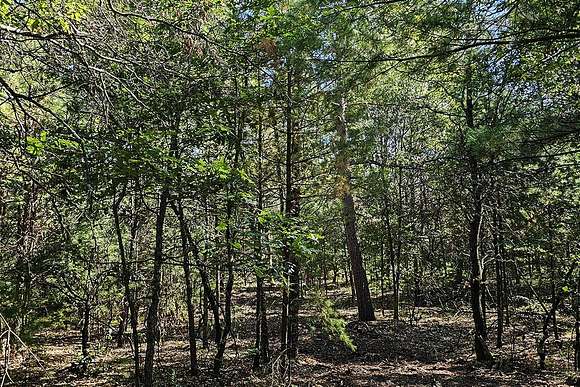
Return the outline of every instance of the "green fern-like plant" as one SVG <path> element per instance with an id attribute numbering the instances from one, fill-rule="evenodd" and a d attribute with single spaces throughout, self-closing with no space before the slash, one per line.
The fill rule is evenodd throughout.
<path id="1" fill-rule="evenodd" d="M 329 299 L 325 298 L 319 293 L 315 298 L 316 303 L 320 310 L 320 321 L 323 329 L 330 337 L 334 337 L 338 339 L 349 349 L 353 352 L 356 352 L 356 347 L 348 333 L 346 327 L 346 321 L 340 317 L 333 304 Z"/>

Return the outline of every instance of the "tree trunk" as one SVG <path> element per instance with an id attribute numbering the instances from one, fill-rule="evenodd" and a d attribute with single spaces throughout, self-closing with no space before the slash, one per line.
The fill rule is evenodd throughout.
<path id="1" fill-rule="evenodd" d="M 121 314 L 121 320 L 120 320 L 118 329 L 117 334 L 117 348 L 122 348 L 124 343 L 124 337 L 126 329 L 129 311 L 128 304 L 124 296 L 123 301 L 123 308 Z"/>
<path id="2" fill-rule="evenodd" d="M 259 369 L 261 365 L 269 363 L 269 342 L 264 289 L 265 266 L 263 261 L 262 252 L 262 228 L 258 219 L 254 219 L 254 230 L 256 234 L 255 246 L 256 266 L 256 306 L 255 345 L 255 353 L 253 361 L 253 369 Z M 258 216 L 263 208 L 263 172 L 262 168 L 263 150 L 262 123 L 260 115 L 258 126 L 258 167 L 257 190 L 257 201 L 256 212 Z"/>
<path id="3" fill-rule="evenodd" d="M 574 372 L 580 370 L 580 273 L 577 274 L 576 282 L 575 309 L 575 341 L 574 350 L 575 348 L 574 357 Z M 569 262 L 570 252 L 570 247 L 567 243 L 567 257 Z"/>
<path id="4" fill-rule="evenodd" d="M 357 235 L 356 224 L 356 215 L 354 201 L 351 191 L 350 179 L 347 132 L 346 117 L 346 100 L 341 96 L 340 100 L 336 126 L 339 139 L 339 147 L 336 165 L 338 173 L 340 177 L 338 188 L 343 204 L 343 213 L 347 250 L 349 255 L 355 288 L 358 312 L 359 321 L 370 321 L 375 320 L 374 310 L 370 293 L 362 256 Z"/>
<path id="5" fill-rule="evenodd" d="M 153 275 L 150 286 L 151 288 L 151 301 L 147 315 L 146 338 L 146 349 L 144 369 L 144 378 L 143 383 L 145 387 L 153 387 L 153 373 L 155 346 L 157 336 L 158 320 L 158 312 L 160 299 L 161 281 L 161 270 L 163 262 L 163 233 L 165 217 L 168 203 L 169 192 L 168 188 L 164 188 L 160 194 L 159 207 L 156 218 L 154 260 Z"/>
<path id="6" fill-rule="evenodd" d="M 503 344 L 504 313 L 503 300 L 503 279 L 502 274 L 500 257 L 498 252 L 496 249 L 496 260 L 495 264 L 496 278 L 496 300 L 497 322 L 497 331 L 496 344 L 497 348 L 501 348 Z"/>
<path id="7" fill-rule="evenodd" d="M 231 246 L 232 241 L 231 236 L 226 236 L 226 243 L 228 243 L 228 259 L 227 268 L 228 278 L 226 284 L 224 298 L 225 298 L 224 315 L 224 324 L 217 346 L 217 351 L 214 359 L 213 370 L 214 374 L 218 375 L 223 365 L 223 356 L 225 352 L 226 341 L 231 329 L 231 304 L 234 278 L 233 267 L 232 247 Z M 226 230 L 226 234 L 228 234 L 229 226 Z"/>
<path id="8" fill-rule="evenodd" d="M 214 358 L 213 371 L 215 375 L 219 374 L 223 365 L 223 356 L 225 352 L 226 341 L 231 329 L 231 309 L 233 285 L 234 280 L 233 263 L 233 237 L 230 223 L 233 209 L 233 204 L 228 202 L 227 209 L 227 224 L 225 232 L 226 247 L 227 253 L 227 262 L 226 266 L 227 272 L 227 280 L 225 288 L 224 301 L 224 325 L 220 335 L 215 334 L 219 339 L 217 343 L 217 351 Z"/>
<path id="9" fill-rule="evenodd" d="M 354 285 L 353 276 L 351 268 L 350 260 L 346 256 L 345 259 L 345 275 L 347 278 L 347 284 L 349 285 L 351 292 L 351 304 L 349 305 L 354 305 L 354 304 L 356 300 L 356 293 Z M 346 242 L 345 245 L 345 255 L 347 255 L 346 250 Z"/>
<path id="10" fill-rule="evenodd" d="M 413 271 L 414 289 L 414 293 L 413 297 L 414 301 L 413 303 L 415 307 L 419 307 L 420 305 L 420 293 L 421 291 L 420 278 L 418 257 L 416 253 L 413 258 Z M 421 251 L 422 253 L 422 248 Z"/>
<path id="11" fill-rule="evenodd" d="M 469 253 L 471 268 L 471 276 L 470 280 L 472 313 L 475 326 L 475 349 L 477 360 L 486 362 L 494 360 L 486 343 L 487 335 L 482 303 L 482 278 L 483 274 L 482 261 L 479 253 L 480 235 L 480 230 L 482 219 L 482 203 L 479 179 L 475 160 L 471 159 L 472 195 L 473 197 L 471 218 L 469 221 Z"/>
<path id="12" fill-rule="evenodd" d="M 121 271 L 125 298 L 129 308 L 130 316 L 131 331 L 133 354 L 134 380 L 135 387 L 139 387 L 141 378 L 140 371 L 139 339 L 138 330 L 138 315 L 135 298 L 131 289 L 130 282 L 131 280 L 129 264 L 125 251 L 119 216 L 119 207 L 126 193 L 125 186 L 118 199 L 114 200 L 113 205 L 113 216 L 121 264 Z M 132 258 L 133 248 L 133 244 L 137 231 L 138 223 L 135 217 L 131 226 L 131 238 L 129 250 L 129 258 Z M 133 213 L 135 210 L 135 204 L 133 201 Z"/>
<path id="13" fill-rule="evenodd" d="M 556 303 L 557 295 L 556 288 L 557 290 L 557 280 L 556 257 L 553 244 L 553 227 L 552 222 L 551 215 L 548 215 L 548 223 L 549 253 L 548 251 L 549 257 L 550 283 L 551 299 L 552 304 Z M 557 322 L 557 309 L 555 309 L 552 317 L 552 321 L 554 333 L 554 337 L 556 341 L 559 341 L 559 332 Z M 548 209 L 551 214 L 551 209 L 549 206 Z"/>
<path id="14" fill-rule="evenodd" d="M 202 309 L 203 307 L 202 314 L 202 345 L 204 349 L 209 349 L 209 339 L 208 316 L 208 298 L 205 289 L 203 289 L 202 294 L 203 299 L 202 302 Z"/>
<path id="15" fill-rule="evenodd" d="M 327 267 L 326 254 L 323 259 L 323 274 L 322 272 L 323 278 L 323 282 L 325 294 L 325 296 L 328 296 L 328 271 Z"/>
<path id="16" fill-rule="evenodd" d="M 494 226 L 493 235 L 493 243 L 495 263 L 496 287 L 496 300 L 497 322 L 497 331 L 496 344 L 497 348 L 501 348 L 503 344 L 504 313 L 504 308 L 503 303 L 504 299 L 503 288 L 504 282 L 503 278 L 501 248 L 500 249 L 501 230 L 498 212 L 499 208 L 499 199 L 496 203 L 496 207 L 492 210 Z"/>
<path id="17" fill-rule="evenodd" d="M 216 304 L 219 306 L 221 302 L 221 286 L 222 288 L 221 279 L 221 274 L 220 265 L 221 264 L 217 263 L 215 279 L 215 296 Z M 219 312 L 218 315 L 214 315 L 214 328 L 216 328 L 214 331 L 214 341 L 216 345 L 218 345 L 221 337 L 221 329 L 216 329 L 219 325 Z"/>
<path id="18" fill-rule="evenodd" d="M 83 322 L 81 334 L 82 355 L 84 359 L 85 358 L 89 357 L 89 344 L 90 336 L 89 338 L 90 315 L 91 305 L 89 299 L 90 297 L 87 293 L 86 299 L 83 306 Z"/>
<path id="19" fill-rule="evenodd" d="M 217 344 L 217 351 L 214 359 L 213 372 L 218 375 L 223 365 L 223 357 L 228 337 L 231 330 L 232 318 L 232 296 L 234 280 L 234 273 L 233 266 L 235 250 L 233 245 L 234 241 L 234 231 L 232 227 L 233 217 L 235 206 L 230 190 L 230 185 L 227 186 L 226 219 L 225 239 L 227 258 L 226 266 L 227 274 L 227 280 L 225 288 L 224 313 L 224 326 Z M 240 114 L 236 106 L 234 126 L 236 130 L 234 155 L 233 164 L 234 169 L 238 169 L 240 160 L 242 157 L 242 151 L 243 131 L 245 123 L 245 111 Z M 239 95 L 238 90 L 238 83 L 235 79 L 236 95 Z M 245 81 L 247 88 L 247 77 Z"/>
<path id="20" fill-rule="evenodd" d="M 182 263 L 186 290 L 186 294 L 185 301 L 187 310 L 188 322 L 188 334 L 190 363 L 190 371 L 193 375 L 197 375 L 199 371 L 197 359 L 196 335 L 195 322 L 195 312 L 193 302 L 193 289 L 191 279 L 190 261 L 189 256 L 190 249 L 187 236 L 187 233 L 184 227 L 185 225 L 183 208 L 180 199 L 175 206 L 173 202 L 173 208 L 178 217 L 180 225 L 180 235 L 182 247 L 182 253 L 183 259 Z"/>
<path id="21" fill-rule="evenodd" d="M 299 300 L 300 291 L 299 277 L 300 267 L 291 246 L 290 241 L 286 240 L 284 243 L 283 253 L 284 257 L 284 273 L 288 285 L 284 287 L 283 296 L 283 303 L 281 333 L 281 349 L 284 356 L 290 359 L 294 359 L 297 355 Z M 298 217 L 300 208 L 299 201 L 300 194 L 298 188 L 294 186 L 294 173 L 298 170 L 294 165 L 299 150 L 297 138 L 292 117 L 292 103 L 293 71 L 289 68 L 287 80 L 286 131 L 286 156 L 285 167 L 286 171 L 285 188 L 285 214 L 288 219 Z"/>
<path id="22" fill-rule="evenodd" d="M 384 253 L 384 240 L 381 236 L 380 260 L 380 277 L 381 299 L 381 313 L 383 317 L 385 314 L 385 290 L 384 283 L 385 269 L 384 258 L 385 254 Z"/>
<path id="23" fill-rule="evenodd" d="M 27 317 L 29 314 L 29 308 L 32 286 L 32 277 L 30 257 L 34 255 L 35 236 L 35 226 L 37 202 L 37 185 L 34 181 L 30 181 L 24 195 L 24 203 L 18 207 L 17 237 L 18 243 L 17 250 L 17 259 L 15 267 L 17 274 L 18 282 L 17 286 L 18 290 L 18 311 L 14 328 L 15 334 L 21 334 L 27 323 Z"/>
<path id="24" fill-rule="evenodd" d="M 190 233 L 185 217 L 178 217 L 180 224 L 180 229 L 184 229 L 188 242 L 189 249 L 197 267 L 200 275 L 205 299 L 203 303 L 207 302 L 212 312 L 214 319 L 214 328 L 216 332 L 216 337 L 222 338 L 222 329 L 220 319 L 220 309 L 216 297 L 216 295 L 211 287 L 211 280 L 204 262 L 202 262 L 199 256 L 199 251 L 198 247 Z M 207 326 L 207 307 L 206 310 L 205 321 L 204 326 Z M 206 344 L 207 342 L 207 331 L 206 333 Z"/>
<path id="25" fill-rule="evenodd" d="M 484 323 L 487 327 L 487 274 L 485 264 L 484 266 L 483 261 L 481 267 L 482 272 L 481 277 L 482 275 L 481 288 L 481 298 L 482 312 Z"/>
<path id="26" fill-rule="evenodd" d="M 396 323 L 399 319 L 399 280 L 400 276 L 399 271 L 400 269 L 399 264 L 395 250 L 393 233 L 390 220 L 390 209 L 389 204 L 387 201 L 387 197 L 385 197 L 384 212 L 384 221 L 387 231 L 387 241 L 388 243 L 391 272 L 393 296 L 393 318 Z"/>
<path id="27" fill-rule="evenodd" d="M 538 343 L 538 347 L 537 351 L 539 356 L 539 365 L 540 369 L 545 369 L 545 361 L 547 354 L 546 342 L 550 335 L 549 330 L 550 321 L 554 321 L 553 317 L 561 303 L 562 303 L 567 294 L 567 293 L 562 290 L 556 295 L 555 300 L 552 302 L 549 311 L 544 308 L 545 314 L 543 318 L 542 332 L 542 336 Z M 564 277 L 565 283 L 572 279 L 572 275 L 577 265 L 576 261 L 573 261 L 568 271 Z"/>
<path id="28" fill-rule="evenodd" d="M 480 254 L 480 239 L 482 220 L 482 208 L 483 204 L 482 193 L 482 182 L 480 178 L 480 173 L 477 160 L 472 149 L 467 149 L 468 157 L 468 163 L 471 185 L 470 189 L 471 197 L 469 220 L 469 256 L 471 268 L 470 287 L 472 313 L 475 327 L 474 336 L 476 357 L 478 361 L 489 362 L 494 359 L 486 343 L 487 335 L 483 309 L 482 304 L 482 296 L 483 264 Z M 471 88 L 471 71 L 469 65 L 467 69 L 466 102 L 466 117 L 467 125 L 472 131 L 475 127 L 474 122 L 474 109 Z"/>

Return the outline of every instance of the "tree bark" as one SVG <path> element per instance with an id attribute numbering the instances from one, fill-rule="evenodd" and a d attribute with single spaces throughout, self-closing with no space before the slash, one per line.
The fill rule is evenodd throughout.
<path id="1" fill-rule="evenodd" d="M 575 323 L 574 327 L 575 331 L 575 337 L 574 350 L 575 348 L 574 357 L 574 371 L 580 370 L 580 273 L 578 273 L 576 279 L 576 290 L 574 306 Z M 570 254 L 570 247 L 567 243 L 567 257 L 569 262 Z"/>
<path id="2" fill-rule="evenodd" d="M 89 333 L 91 304 L 90 303 L 90 295 L 87 294 L 83 307 L 83 323 L 81 332 L 81 336 L 82 354 L 83 358 L 89 358 L 89 338 L 90 340 Z"/>
<path id="3" fill-rule="evenodd" d="M 493 357 L 486 343 L 487 335 L 483 309 L 482 304 L 482 296 L 483 264 L 480 254 L 480 239 L 482 220 L 482 209 L 483 205 L 482 190 L 482 184 L 477 160 L 472 149 L 467 149 L 467 159 L 471 184 L 470 191 L 471 195 L 470 214 L 468 214 L 469 226 L 469 256 L 471 268 L 470 287 L 472 314 L 475 326 L 474 335 L 476 357 L 478 361 L 488 362 L 493 361 Z M 474 121 L 474 108 L 471 89 L 471 70 L 468 64 L 467 72 L 466 93 L 466 119 L 468 128 L 472 130 L 475 128 Z"/>
<path id="4" fill-rule="evenodd" d="M 353 277 L 357 302 L 358 316 L 360 321 L 370 321 L 375 320 L 374 310 L 370 293 L 362 256 L 357 235 L 356 224 L 356 215 L 354 201 L 351 191 L 350 180 L 349 161 L 347 141 L 346 108 L 346 101 L 343 96 L 340 99 L 336 125 L 339 139 L 339 147 L 336 165 L 340 180 L 338 186 L 339 191 L 343 204 L 343 215 L 347 249 L 349 255 Z"/>
<path id="5" fill-rule="evenodd" d="M 384 239 L 381 235 L 380 256 L 380 277 L 381 299 L 381 313 L 383 317 L 385 314 L 385 293 L 384 280 L 385 272 L 384 255 L 385 257 L 384 250 Z"/>
<path id="6" fill-rule="evenodd" d="M 486 343 L 487 335 L 482 303 L 482 281 L 483 273 L 482 262 L 479 251 L 480 237 L 480 231 L 482 220 L 482 202 L 479 179 L 476 161 L 472 158 L 470 161 L 471 167 L 472 189 L 472 209 L 471 218 L 469 221 L 469 254 L 471 269 L 470 287 L 472 314 L 475 326 L 475 349 L 477 360 L 486 362 L 494 360 Z"/>
<path id="7" fill-rule="evenodd" d="M 554 249 L 553 234 L 553 228 L 551 216 L 551 207 L 548 205 L 548 210 L 550 213 L 548 216 L 548 234 L 549 242 L 548 240 L 549 250 L 548 254 L 549 256 L 550 283 L 551 299 L 552 304 L 556 303 L 557 297 L 557 279 L 556 257 Z M 559 341 L 559 333 L 557 321 L 557 309 L 555 309 L 552 318 L 552 322 L 554 333 L 554 337 L 556 341 Z"/>
<path id="8" fill-rule="evenodd" d="M 124 339 L 127 323 L 129 312 L 128 304 L 124 296 L 123 301 L 123 308 L 121 314 L 121 319 L 119 323 L 118 331 L 117 332 L 117 348 L 122 348 L 125 340 Z"/>
<path id="9" fill-rule="evenodd" d="M 299 275 L 300 267 L 291 246 L 290 241 L 286 240 L 284 243 L 283 253 L 284 257 L 284 273 L 287 283 L 283 291 L 283 303 L 281 333 L 281 350 L 286 358 L 293 359 L 297 357 L 298 329 L 299 299 L 300 292 L 299 285 Z M 294 185 L 295 159 L 298 153 L 298 148 L 297 135 L 294 131 L 294 125 L 292 117 L 292 103 L 293 71 L 289 68 L 287 80 L 286 130 L 286 156 L 285 167 L 286 171 L 285 188 L 285 214 L 288 219 L 296 218 L 299 214 L 299 190 Z"/>
<path id="10" fill-rule="evenodd" d="M 265 298 L 264 282 L 265 270 L 262 253 L 262 228 L 257 216 L 254 220 L 255 243 L 256 269 L 256 302 L 255 349 L 255 353 L 253 361 L 253 369 L 259 369 L 261 365 L 269 363 L 269 342 Z M 257 188 L 256 192 L 257 196 L 256 215 L 260 214 L 263 208 L 263 172 L 262 168 L 263 148 L 262 122 L 260 116 L 258 124 L 258 167 Z"/>
<path id="11" fill-rule="evenodd" d="M 168 188 L 163 188 L 160 195 L 158 212 L 156 218 L 154 259 L 153 276 L 150 284 L 151 292 L 151 302 L 149 308 L 147 317 L 146 338 L 146 350 L 144 368 L 144 376 L 143 383 L 145 387 L 153 387 L 153 373 L 155 346 L 157 336 L 158 312 L 160 299 L 161 281 L 161 270 L 163 262 L 163 233 L 165 217 L 168 203 L 169 192 Z"/>
<path id="12" fill-rule="evenodd" d="M 208 298 L 204 287 L 202 297 L 203 297 L 202 304 L 202 331 L 202 345 L 204 349 L 209 349 L 209 342 L 208 313 Z"/>
<path id="13" fill-rule="evenodd" d="M 396 252 L 395 251 L 393 231 L 391 226 L 390 215 L 390 207 L 387 201 L 387 196 L 385 196 L 384 213 L 384 221 L 387 231 L 387 238 L 391 270 L 393 297 L 393 318 L 396 323 L 399 319 L 399 289 L 400 271 L 400 267 Z"/>
<path id="14" fill-rule="evenodd" d="M 130 269 L 125 250 L 120 222 L 119 211 L 120 205 L 125 195 L 125 187 L 118 198 L 113 201 L 113 217 L 119 252 L 121 263 L 121 272 L 125 298 L 129 308 L 133 354 L 134 380 L 135 387 L 139 387 L 141 378 L 140 371 L 139 343 L 138 328 L 138 314 L 136 306 L 136 301 L 130 286 Z M 129 258 L 132 258 L 133 242 L 137 229 L 137 222 L 135 218 L 131 227 L 131 239 L 129 251 Z"/>
<path id="15" fill-rule="evenodd" d="M 561 303 L 563 302 L 568 293 L 561 289 L 557 294 L 552 302 L 549 310 L 546 310 L 544 306 L 545 313 L 543 317 L 542 336 L 538 343 L 538 347 L 537 350 L 539 358 L 539 365 L 540 369 L 545 369 L 545 361 L 547 354 L 546 342 L 550 335 L 549 330 L 550 321 L 554 321 L 553 317 Z M 569 269 L 563 278 L 567 282 L 572 279 L 572 275 L 577 265 L 576 261 L 573 261 Z"/>
<path id="16" fill-rule="evenodd" d="M 195 312 L 193 302 L 193 289 L 191 279 L 190 261 L 189 257 L 190 249 L 185 228 L 184 213 L 180 199 L 177 204 L 173 203 L 174 209 L 178 216 L 180 227 L 180 235 L 182 247 L 182 264 L 186 289 L 186 294 L 185 301 L 187 310 L 188 322 L 188 334 L 190 363 L 190 371 L 194 376 L 198 375 L 199 371 L 197 356 L 195 318 Z"/>
<path id="17" fill-rule="evenodd" d="M 494 225 L 493 236 L 493 243 L 495 263 L 496 285 L 496 300 L 497 322 L 497 329 L 496 344 L 497 348 L 501 348 L 503 344 L 504 314 L 504 289 L 503 291 L 504 283 L 502 266 L 503 262 L 503 258 L 501 254 L 502 250 L 500 246 L 502 238 L 501 222 L 499 218 L 499 198 L 492 212 Z"/>
<path id="18" fill-rule="evenodd" d="M 230 225 L 232 208 L 228 203 L 227 214 L 226 238 L 227 262 L 226 266 L 228 275 L 225 288 L 224 301 L 224 324 L 220 335 L 215 336 L 219 338 L 217 342 L 217 351 L 214 358 L 213 371 L 215 375 L 219 374 L 223 365 L 223 358 L 225 351 L 226 342 L 231 329 L 231 306 L 234 277 L 233 266 L 233 242 L 231 226 Z"/>
<path id="19" fill-rule="evenodd" d="M 211 286 L 211 280 L 204 262 L 201 261 L 199 254 L 199 249 L 190 232 L 185 216 L 181 217 L 177 217 L 180 223 L 180 228 L 184 230 L 188 241 L 189 249 L 200 274 L 202 284 L 205 297 L 213 315 L 214 319 L 214 328 L 216 332 L 216 337 L 222 338 L 222 328 L 220 320 L 220 309 L 214 292 Z M 206 327 L 207 325 L 207 314 L 206 316 Z"/>

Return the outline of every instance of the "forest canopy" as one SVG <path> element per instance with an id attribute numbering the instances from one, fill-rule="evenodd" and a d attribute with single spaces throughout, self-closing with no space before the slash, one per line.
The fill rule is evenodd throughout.
<path id="1" fill-rule="evenodd" d="M 546 0 L 284 0 L 105 0 L 0 0 L 0 385 L 337 385 L 580 385 L 580 162 L 579 1 Z"/>

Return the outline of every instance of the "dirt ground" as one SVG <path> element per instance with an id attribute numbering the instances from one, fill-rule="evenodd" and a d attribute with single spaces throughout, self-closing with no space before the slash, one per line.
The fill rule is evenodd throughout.
<path id="1" fill-rule="evenodd" d="M 561 386 L 572 377 L 573 337 L 570 321 L 563 321 L 561 328 L 561 342 L 550 341 L 546 370 L 539 370 L 537 364 L 536 343 L 539 319 L 525 315 L 513 317 L 511 326 L 505 328 L 504 345 L 501 349 L 495 348 L 495 319 L 491 311 L 488 318 L 490 336 L 488 341 L 496 360 L 495 366 L 476 364 L 471 345 L 471 329 L 470 315 L 467 309 L 459 312 L 445 311 L 439 308 L 416 308 L 413 314 L 405 309 L 401 322 L 394 324 L 390 310 L 377 310 L 378 321 L 367 323 L 355 322 L 356 309 L 350 305 L 348 293 L 345 289 L 334 289 L 328 296 L 334 301 L 341 316 L 346 319 L 348 332 L 357 347 L 356 352 L 352 352 L 339 341 L 323 332 L 316 317 L 320 311 L 306 301 L 301 310 L 299 359 L 291 365 L 289 380 L 280 376 L 279 368 L 280 362 L 275 359 L 265 372 L 252 373 L 253 319 L 253 289 L 247 288 L 236 295 L 234 335 L 226 351 L 225 366 L 221 378 L 211 377 L 210 370 L 214 348 L 204 350 L 198 341 L 198 351 L 202 376 L 193 379 L 187 372 L 188 356 L 185 327 L 174 337 L 162 341 L 156 356 L 156 378 L 161 386 L 210 386 L 219 385 L 264 386 L 293 385 L 308 386 Z M 87 375 L 80 377 L 65 369 L 80 356 L 80 335 L 74 331 L 45 331 L 36 335 L 30 348 L 42 362 L 42 368 L 29 353 L 22 351 L 12 360 L 13 368 L 10 373 L 13 382 L 5 385 L 30 386 L 130 386 L 132 362 L 129 345 L 118 350 L 112 340 L 100 340 L 92 342 L 92 351 L 95 359 Z M 279 306 L 273 301 L 269 322 L 271 332 L 276 332 L 280 322 L 276 318 Z M 276 335 L 272 334 L 271 349 L 279 348 Z"/>

